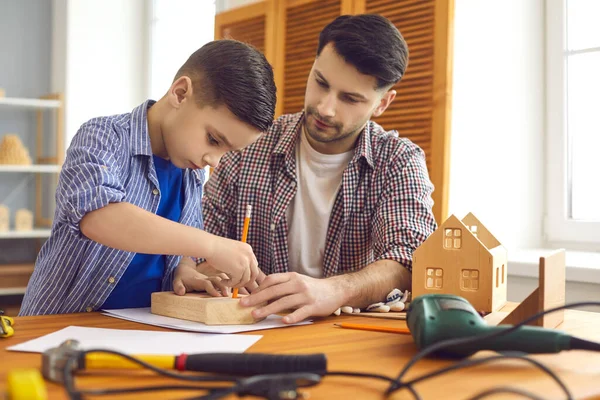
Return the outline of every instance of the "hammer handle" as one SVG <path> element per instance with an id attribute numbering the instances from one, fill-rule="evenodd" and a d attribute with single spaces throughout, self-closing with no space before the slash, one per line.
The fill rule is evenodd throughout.
<path id="1" fill-rule="evenodd" d="M 184 355 L 178 356 L 178 360 L 175 364 L 183 364 L 185 370 L 202 372 L 247 375 L 279 373 L 294 372 L 309 372 L 318 373 L 327 371 L 327 360 L 325 354 L 295 355 L 277 355 L 257 353 L 251 354 L 217 353 L 212 353 L 208 354 L 202 354 Z M 179 357 L 185 357 L 185 361 Z"/>

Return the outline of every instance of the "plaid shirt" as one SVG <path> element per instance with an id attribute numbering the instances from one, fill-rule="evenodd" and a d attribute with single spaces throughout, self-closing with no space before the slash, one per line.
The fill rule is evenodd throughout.
<path id="1" fill-rule="evenodd" d="M 358 139 L 353 157 L 343 174 L 342 183 L 334 203 L 327 232 L 323 262 L 323 277 L 360 270 L 375 261 L 386 259 L 397 261 L 410 270 L 412 266 L 412 253 L 437 227 L 432 211 L 432 196 L 433 186 L 429 179 L 423 151 L 408 139 L 398 137 L 396 131 L 386 132 L 376 123 L 369 121 Z M 251 203 L 253 207 L 247 242 L 251 245 L 263 272 L 268 274 L 288 271 L 288 229 L 286 211 L 296 193 L 297 185 L 295 150 L 304 113 L 281 116 L 267 133 L 254 144 L 241 152 L 232 152 L 225 155 L 206 183 L 203 204 L 205 228 L 210 233 L 235 239 L 241 238 L 246 205 Z"/>

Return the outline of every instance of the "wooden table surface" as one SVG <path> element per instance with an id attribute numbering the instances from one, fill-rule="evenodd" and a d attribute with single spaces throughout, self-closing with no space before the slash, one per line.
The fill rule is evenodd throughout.
<path id="1" fill-rule="evenodd" d="M 387 326 L 406 326 L 404 321 L 378 319 L 343 315 L 318 320 L 311 325 L 252 332 L 264 336 L 248 351 L 284 354 L 317 353 L 322 352 L 328 356 L 328 370 L 378 373 L 394 377 L 417 351 L 410 335 L 343 329 L 335 327 L 333 323 L 348 322 Z M 466 399 L 480 392 L 498 386 L 512 385 L 530 391 L 546 398 L 561 399 L 566 398 L 558 385 L 542 372 L 521 361 L 507 360 L 455 372 L 415 385 L 415 387 L 424 399 Z M 160 331 L 165 329 L 118 319 L 94 313 L 52 316 L 22 317 L 16 318 L 14 337 L 0 340 L 0 399 L 5 391 L 7 373 L 14 368 L 41 368 L 41 354 L 5 351 L 7 347 L 50 333 L 71 325 L 120 329 L 155 330 Z M 573 351 L 533 357 L 546 364 L 563 379 L 576 399 L 600 398 L 600 353 Z M 387 383 L 370 379 L 339 377 L 325 377 L 318 386 L 307 389 L 311 399 L 382 399 Z M 78 386 L 88 388 L 123 387 L 177 382 L 161 378 L 144 371 L 129 372 L 111 375 L 106 371 L 98 371 L 78 378 Z M 600 314 L 596 313 L 568 310 L 565 315 L 565 320 L 559 328 L 584 339 L 600 341 Z M 135 394 L 109 398 L 145 399 L 188 398 L 199 393 L 178 391 Z M 419 362 L 407 377 L 411 378 L 444 366 L 451 365 L 451 361 L 430 359 Z M 46 383 L 50 399 L 67 399 L 63 389 L 58 384 Z M 394 394 L 391 399 L 411 399 L 410 393 L 404 391 Z M 516 396 L 496 396 L 490 398 L 519 398 Z M 488 352 L 480 352 L 478 356 L 492 355 Z"/>

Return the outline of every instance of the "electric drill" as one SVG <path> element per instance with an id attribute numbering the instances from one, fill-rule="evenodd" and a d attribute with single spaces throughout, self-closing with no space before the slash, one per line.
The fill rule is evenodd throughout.
<path id="1" fill-rule="evenodd" d="M 508 330 L 510 325 L 489 326 L 466 299 L 458 296 L 443 294 L 428 294 L 417 297 L 411 302 L 407 312 L 407 324 L 419 350 L 441 341 L 445 340 L 480 336 Z M 523 326 L 507 334 L 501 334 L 489 339 L 484 339 L 471 343 L 466 343 L 441 349 L 433 354 L 438 356 L 455 358 L 462 357 L 467 357 L 481 350 L 491 350 L 499 352 L 548 353 L 555 353 L 565 350 L 591 350 L 600 351 L 600 344 L 576 338 L 557 330 L 528 326 Z"/>

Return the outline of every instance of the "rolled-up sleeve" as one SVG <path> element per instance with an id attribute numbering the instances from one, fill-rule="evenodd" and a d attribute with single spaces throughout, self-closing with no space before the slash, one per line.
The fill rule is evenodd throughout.
<path id="1" fill-rule="evenodd" d="M 74 234 L 81 236 L 79 224 L 84 215 L 92 211 L 102 208 L 111 203 L 124 201 L 126 194 L 122 179 L 125 162 L 125 150 L 121 144 L 120 136 L 108 118 L 98 118 L 88 122 L 79 129 L 70 146 L 60 176 L 56 193 L 56 216 L 59 223 L 66 224 Z"/>
<path id="2" fill-rule="evenodd" d="M 412 270 L 412 255 L 415 249 L 421 245 L 437 227 L 432 210 L 433 202 L 432 198 L 433 186 L 428 175 L 424 154 L 421 149 L 415 148 L 399 155 L 397 162 L 390 162 L 386 177 L 386 188 L 376 211 L 373 226 L 373 235 L 374 255 L 376 260 L 388 259 L 396 261 L 403 265 L 410 271 Z"/>

